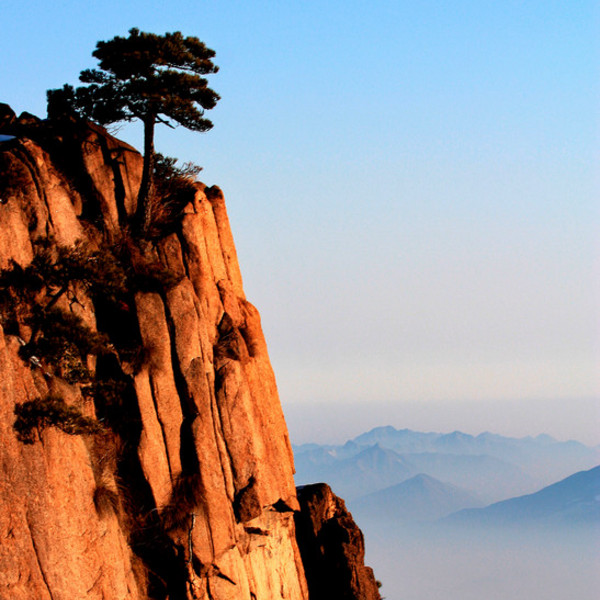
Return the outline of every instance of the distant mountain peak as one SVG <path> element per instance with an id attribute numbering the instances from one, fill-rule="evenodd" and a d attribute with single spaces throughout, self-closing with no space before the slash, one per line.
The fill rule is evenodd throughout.
<path id="1" fill-rule="evenodd" d="M 484 508 L 462 510 L 449 517 L 449 521 L 457 523 L 501 525 L 513 524 L 556 523 L 600 523 L 600 465 L 588 470 L 578 472 L 536 492 L 492 504 Z"/>
<path id="2" fill-rule="evenodd" d="M 472 493 L 455 485 L 449 484 L 424 473 L 419 473 L 411 478 L 389 487 L 364 496 L 356 500 L 351 506 L 362 516 L 374 518 L 390 518 L 403 521 L 424 521 L 433 520 L 449 514 L 460 508 L 482 506 L 483 502 Z"/>

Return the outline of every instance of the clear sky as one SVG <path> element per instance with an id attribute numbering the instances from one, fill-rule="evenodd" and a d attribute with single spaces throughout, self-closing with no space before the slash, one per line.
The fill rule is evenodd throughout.
<path id="1" fill-rule="evenodd" d="M 79 71 L 96 65 L 91 55 L 97 40 L 125 34 L 131 26 L 157 33 L 176 30 L 199 37 L 215 50 L 221 71 L 210 80 L 223 99 L 210 115 L 216 126 L 207 134 L 165 130 L 156 132 L 159 151 L 204 165 L 203 181 L 221 186 L 226 196 L 248 297 L 259 307 L 291 433 L 295 441 L 339 441 L 379 424 L 434 430 L 492 431 L 517 435 L 545 433 L 599 444 L 599 268 L 598 261 L 600 125 L 600 4 L 595 0 L 254 1 L 1 0 L 0 5 L 0 102 L 44 116 L 46 89 L 76 82 Z M 140 146 L 139 129 L 128 127 L 119 135 Z"/>

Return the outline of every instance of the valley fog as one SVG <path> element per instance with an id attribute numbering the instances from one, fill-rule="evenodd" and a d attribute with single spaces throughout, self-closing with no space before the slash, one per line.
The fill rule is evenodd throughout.
<path id="1" fill-rule="evenodd" d="M 311 444 L 295 447 L 297 484 L 326 480 L 343 498 L 365 537 L 366 563 L 374 569 L 376 579 L 382 583 L 381 594 L 388 600 L 597 600 L 600 585 L 600 450 L 574 441 L 561 442 L 547 435 L 513 438 L 487 433 L 474 436 L 457 431 L 450 433 L 421 432 L 385 426 L 368 431 L 339 446 Z"/>
<path id="2" fill-rule="evenodd" d="M 580 528 L 529 529 L 525 530 L 480 528 L 470 530 L 433 525 L 403 526 L 363 519 L 357 514 L 355 518 L 365 534 L 366 546 L 366 563 L 374 568 L 377 579 L 382 582 L 381 595 L 389 600 L 597 600 L 600 587 L 600 530 L 597 526 L 590 529 Z"/>

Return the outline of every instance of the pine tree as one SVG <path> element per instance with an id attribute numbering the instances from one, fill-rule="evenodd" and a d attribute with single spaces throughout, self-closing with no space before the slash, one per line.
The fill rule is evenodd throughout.
<path id="1" fill-rule="evenodd" d="M 144 126 L 144 165 L 135 218 L 136 229 L 140 235 L 145 236 L 151 226 L 154 188 L 154 130 L 157 122 L 173 127 L 175 123 L 194 131 L 205 132 L 212 128 L 212 122 L 204 116 L 204 111 L 214 108 L 220 96 L 211 89 L 203 76 L 218 72 L 218 67 L 211 61 L 216 53 L 195 37 L 185 37 L 179 32 L 160 35 L 142 32 L 133 27 L 127 37 L 116 37 L 108 41 L 99 41 L 92 55 L 99 60 L 99 68 L 81 71 L 80 80 L 87 85 L 75 88 L 66 84 L 62 89 L 48 90 L 48 116 L 52 118 L 73 110 L 81 116 L 105 125 L 122 121 L 141 120 Z"/>

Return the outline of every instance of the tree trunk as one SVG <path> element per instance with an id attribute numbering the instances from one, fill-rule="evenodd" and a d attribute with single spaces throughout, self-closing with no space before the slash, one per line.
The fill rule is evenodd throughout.
<path id="1" fill-rule="evenodd" d="M 137 233 L 143 237 L 146 236 L 150 228 L 152 221 L 154 194 L 154 161 L 155 157 L 154 146 L 154 132 L 156 117 L 150 114 L 144 121 L 144 157 L 142 179 L 138 195 L 135 219 L 135 229 Z"/>

